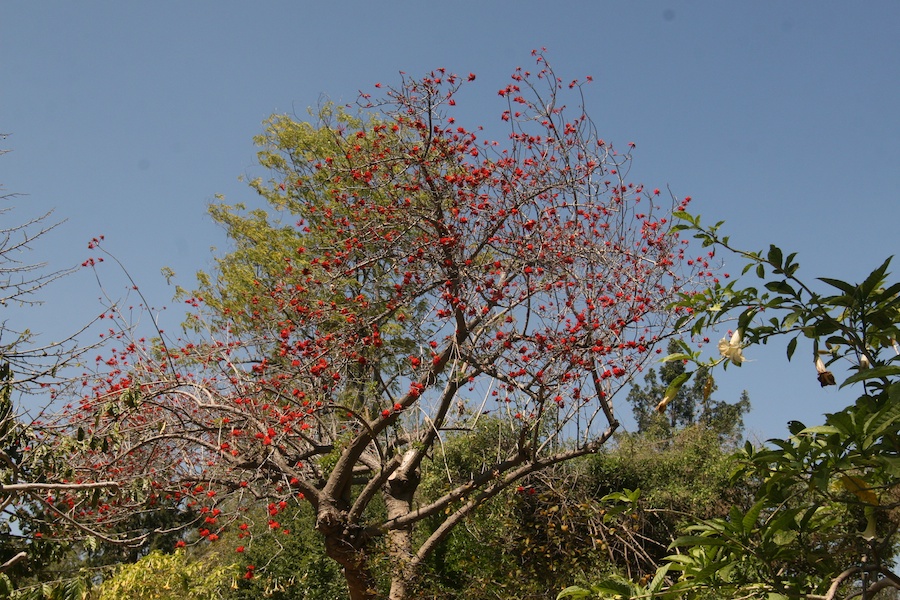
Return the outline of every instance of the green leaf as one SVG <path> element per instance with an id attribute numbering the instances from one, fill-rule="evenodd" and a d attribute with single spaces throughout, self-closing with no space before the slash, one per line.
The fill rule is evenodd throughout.
<path id="1" fill-rule="evenodd" d="M 753 505 L 745 515 L 741 523 L 743 532 L 748 533 L 754 529 L 760 514 L 768 498 L 763 497 Z"/>
<path id="2" fill-rule="evenodd" d="M 668 355 L 660 360 L 660 362 L 664 363 L 678 360 L 679 361 L 687 360 L 691 360 L 692 356 L 688 354 L 684 353 L 674 353 Z"/>
<path id="3" fill-rule="evenodd" d="M 896 429 L 897 425 L 900 420 L 900 404 L 896 403 L 889 403 L 869 418 L 863 428 L 864 434 L 869 437 L 876 438 L 892 427 Z"/>
<path id="4" fill-rule="evenodd" d="M 562 600 L 566 598 L 580 599 L 589 598 L 593 595 L 590 590 L 577 586 L 569 586 L 560 592 L 557 596 L 557 600 Z"/>
<path id="5" fill-rule="evenodd" d="M 696 219 L 690 213 L 683 211 L 675 211 L 672 213 L 672 217 L 686 221 L 692 224 L 696 224 Z"/>
<path id="6" fill-rule="evenodd" d="M 796 291 L 784 279 L 779 281 L 772 281 L 765 284 L 765 288 L 773 292 L 792 296 L 796 296 Z"/>
<path id="7" fill-rule="evenodd" d="M 791 328 L 798 320 L 800 315 L 799 311 L 794 311 L 787 314 L 783 319 L 781 323 L 781 327 L 786 330 Z"/>
<path id="8" fill-rule="evenodd" d="M 900 457 L 880 455 L 875 457 L 875 459 L 881 466 L 884 470 L 886 474 L 895 479 L 900 479 Z"/>
<path id="9" fill-rule="evenodd" d="M 767 256 L 768 262 L 775 267 L 781 269 L 783 262 L 783 257 L 781 249 L 771 244 Z"/>
<path id="10" fill-rule="evenodd" d="M 795 351 L 797 346 L 798 338 L 794 336 L 788 343 L 786 352 L 788 361 L 790 361 Z"/>
<path id="11" fill-rule="evenodd" d="M 648 589 L 651 593 L 655 593 L 661 590 L 663 585 L 665 582 L 665 578 L 672 564 L 665 564 L 657 569 L 657 571 L 653 579 L 650 584 Z"/>
<path id="12" fill-rule="evenodd" d="M 806 429 L 804 424 L 801 422 L 796 420 L 792 420 L 788 422 L 788 429 L 791 434 L 795 436 L 798 435 Z"/>
<path id="13" fill-rule="evenodd" d="M 840 280 L 828 278 L 817 278 L 821 281 L 844 292 L 845 294 L 850 295 L 854 295 L 856 291 L 856 287 L 846 282 Z"/>
<path id="14" fill-rule="evenodd" d="M 895 282 L 897 283 L 892 284 L 887 288 L 879 293 L 886 299 L 893 298 L 899 294 L 900 294 L 900 282 Z"/>
<path id="15" fill-rule="evenodd" d="M 750 324 L 753 318 L 757 312 L 757 308 L 751 308 L 742 312 L 738 319 L 737 328 L 745 331 Z"/>
<path id="16" fill-rule="evenodd" d="M 873 291 L 883 283 L 892 257 L 888 257 L 881 266 L 874 270 L 859 287 L 863 298 L 868 298 Z"/>
<path id="17" fill-rule="evenodd" d="M 789 254 L 785 260 L 784 265 L 786 272 L 790 269 L 790 272 L 786 273 L 789 275 L 796 271 L 799 266 L 799 264 L 793 262 L 796 257 L 798 253 L 794 252 Z"/>
<path id="18" fill-rule="evenodd" d="M 827 425 L 823 425 L 819 426 L 814 426 L 803 429 L 798 433 L 803 434 L 829 435 L 841 433 L 841 430 L 836 427 Z"/>
<path id="19" fill-rule="evenodd" d="M 887 390 L 889 402 L 897 404 L 900 404 L 900 382 L 894 382 L 889 386 Z"/>
<path id="20" fill-rule="evenodd" d="M 795 541 L 798 536 L 798 532 L 793 530 L 777 530 L 772 537 L 772 541 L 779 546 L 786 546 Z"/>
<path id="21" fill-rule="evenodd" d="M 685 372 L 678 375 L 669 385 L 666 390 L 665 395 L 666 398 L 673 398 L 678 392 L 685 382 L 689 380 L 693 374 L 693 372 Z"/>
<path id="22" fill-rule="evenodd" d="M 868 369 L 859 371 L 849 377 L 841 384 L 841 388 L 856 382 L 872 379 L 885 378 L 893 376 L 900 375 L 900 366 L 894 365 L 887 365 L 883 366 Z"/>
<path id="23" fill-rule="evenodd" d="M 713 546 L 718 547 L 730 545 L 729 541 L 719 538 L 708 536 L 686 535 L 676 538 L 669 546 L 669 548 L 703 546 Z"/>

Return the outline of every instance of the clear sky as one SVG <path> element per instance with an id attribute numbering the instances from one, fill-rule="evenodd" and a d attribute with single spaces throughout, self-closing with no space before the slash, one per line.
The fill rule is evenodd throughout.
<path id="1" fill-rule="evenodd" d="M 503 107 L 496 93 L 516 66 L 531 64 L 530 49 L 543 46 L 562 78 L 593 76 L 587 105 L 604 138 L 618 145 L 637 144 L 632 179 L 694 198 L 693 208 L 710 221 L 724 220 L 734 242 L 754 250 L 774 243 L 799 254 L 803 274 L 857 280 L 897 250 L 900 175 L 900 3 L 892 0 L 852 3 L 844 1 L 538 2 L 530 0 L 267 2 L 208 1 L 88 2 L 5 2 L 0 5 L 0 132 L 11 134 L 4 146 L 13 151 L 0 158 L 0 181 L 7 191 L 23 193 L 5 220 L 23 219 L 50 209 L 67 222 L 37 247 L 36 255 L 57 267 L 78 263 L 88 257 L 87 240 L 100 233 L 155 305 L 167 304 L 173 292 L 159 273 L 162 266 L 173 267 L 181 284 L 190 288 L 193 271 L 210 266 L 210 246 L 226 248 L 225 238 L 206 215 L 206 206 L 218 192 L 231 201 L 255 202 L 254 195 L 238 177 L 264 175 L 256 165 L 252 138 L 271 113 L 303 114 L 325 96 L 345 103 L 377 82 L 398 82 L 400 70 L 416 76 L 438 67 L 479 77 L 458 100 L 459 121 L 495 127 Z M 758 437 L 782 436 L 787 419 L 818 423 L 823 412 L 838 408 L 847 395 L 818 387 L 807 349 L 787 368 L 780 348 L 747 352 L 756 361 L 719 375 L 720 398 L 734 400 L 741 389 L 749 389 L 754 407 L 747 428 Z M 97 312 L 97 282 L 83 271 L 47 290 L 42 310 L 5 315 L 53 340 Z M 180 321 L 178 309 L 162 317 L 170 328 Z"/>

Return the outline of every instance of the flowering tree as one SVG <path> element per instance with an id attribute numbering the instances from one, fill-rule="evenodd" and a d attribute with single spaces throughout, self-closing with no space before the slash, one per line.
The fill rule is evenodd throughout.
<path id="1" fill-rule="evenodd" d="M 422 560 L 479 506 L 534 472 L 599 449 L 619 426 L 611 399 L 656 351 L 676 316 L 666 307 L 695 274 L 681 272 L 684 248 L 652 193 L 625 180 L 631 152 L 620 154 L 600 138 L 582 108 L 563 105 L 565 92 L 582 101 L 580 81 L 563 84 L 537 52 L 535 72 L 518 69 L 499 94 L 507 104 L 500 121 L 510 129 L 508 143 L 482 142 L 451 115 L 461 86 L 476 76 L 458 77 L 440 70 L 386 90 L 381 101 L 362 94 L 358 113 L 326 105 L 315 123 L 299 123 L 286 116 L 272 117 L 261 139 L 260 159 L 273 178 L 251 184 L 290 223 L 270 222 L 268 214 L 219 204 L 211 209 L 234 241 L 234 251 L 218 261 L 218 278 L 201 277 L 201 289 L 186 301 L 197 307 L 182 339 L 144 343 L 124 337 L 122 350 L 97 359 L 99 377 L 85 378 L 86 390 L 43 433 L 66 443 L 73 455 L 66 478 L 81 482 L 112 478 L 122 483 L 116 495 L 55 494 L 46 498 L 59 512 L 59 523 L 114 522 L 123 515 L 166 504 L 193 509 L 195 534 L 183 541 L 217 540 L 225 526 L 250 529 L 248 505 L 266 506 L 268 526 L 275 534 L 289 533 L 278 517 L 293 502 L 311 502 L 328 554 L 342 566 L 352 599 L 376 597 L 373 557 L 385 552 L 392 562 L 391 598 L 404 598 Z M 467 436 L 487 416 L 498 430 L 498 445 L 476 470 L 456 476 L 435 461 L 440 446 L 453 436 Z M 425 495 L 419 490 L 422 469 L 446 470 L 442 488 Z"/>

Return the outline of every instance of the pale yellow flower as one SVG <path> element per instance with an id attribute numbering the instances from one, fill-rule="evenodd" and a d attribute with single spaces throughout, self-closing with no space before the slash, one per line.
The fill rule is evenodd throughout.
<path id="1" fill-rule="evenodd" d="M 728 359 L 735 364 L 740 365 L 745 359 L 742 354 L 742 334 L 738 328 L 733 334 L 729 341 L 727 337 L 723 337 L 718 344 L 718 348 L 720 353 L 723 357 Z"/>

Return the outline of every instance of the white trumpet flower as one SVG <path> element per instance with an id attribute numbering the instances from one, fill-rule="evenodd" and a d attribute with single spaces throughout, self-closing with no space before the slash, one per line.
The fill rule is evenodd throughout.
<path id="1" fill-rule="evenodd" d="M 745 359 L 742 354 L 742 334 L 740 330 L 735 330 L 730 340 L 726 336 L 719 341 L 718 346 L 719 351 L 722 357 L 729 359 L 733 364 L 740 365 Z"/>
<path id="2" fill-rule="evenodd" d="M 827 368 L 819 356 L 817 356 L 815 364 L 817 373 L 817 378 L 821 387 L 824 387 L 837 384 L 834 376 Z"/>

